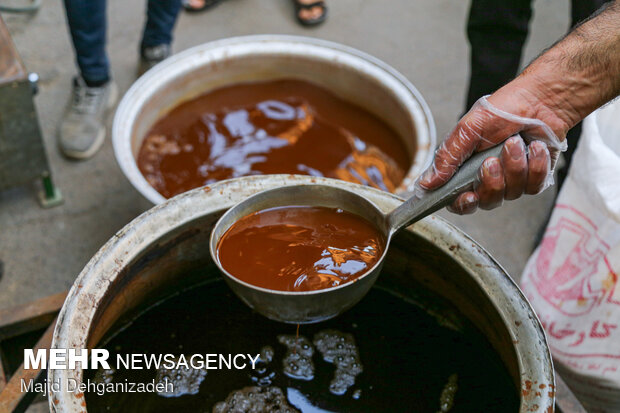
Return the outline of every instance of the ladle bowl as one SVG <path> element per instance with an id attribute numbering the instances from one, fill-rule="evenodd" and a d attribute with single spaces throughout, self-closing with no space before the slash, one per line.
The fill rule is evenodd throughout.
<path id="1" fill-rule="evenodd" d="M 224 276 L 226 282 L 238 297 L 257 312 L 271 319 L 282 322 L 296 324 L 305 324 L 323 321 L 334 317 L 356 304 L 369 290 L 377 279 L 388 251 L 391 238 L 398 231 L 452 202 L 459 193 L 472 187 L 482 164 L 488 157 L 499 157 L 503 145 L 498 145 L 477 154 L 470 158 L 446 184 L 434 191 L 420 191 L 386 215 L 374 204 L 362 196 L 341 188 L 322 184 L 288 186 L 267 190 L 250 197 L 228 210 L 215 225 L 210 237 L 210 250 L 212 258 Z M 256 212 L 271 208 L 286 206 L 317 206 L 342 209 L 357 215 L 374 224 L 386 240 L 381 257 L 372 268 L 354 280 L 334 287 L 310 291 L 285 291 L 269 289 L 256 286 L 241 280 L 226 270 L 219 259 L 218 246 L 223 236 L 239 219 Z"/>

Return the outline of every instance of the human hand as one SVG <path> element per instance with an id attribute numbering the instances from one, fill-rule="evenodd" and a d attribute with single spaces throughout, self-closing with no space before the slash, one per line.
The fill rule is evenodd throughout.
<path id="1" fill-rule="evenodd" d="M 537 194 L 553 183 L 553 171 L 560 152 L 567 148 L 564 140 L 565 130 L 561 129 L 555 131 L 542 120 L 514 115 L 504 110 L 524 103 L 507 95 L 495 99 L 502 105 L 503 111 L 491 103 L 487 97 L 480 98 L 470 110 L 457 124 L 448 137 L 437 150 L 432 164 L 418 181 L 418 186 L 424 190 L 433 190 L 445 184 L 465 161 L 474 153 L 506 141 L 505 145 L 499 158 L 493 157 L 486 159 L 479 171 L 474 190 L 460 194 L 448 209 L 459 214 L 473 213 L 477 208 L 490 209 L 500 206 L 504 200 L 518 199 L 522 194 Z M 514 113 L 524 113 L 520 108 L 514 107 Z"/>

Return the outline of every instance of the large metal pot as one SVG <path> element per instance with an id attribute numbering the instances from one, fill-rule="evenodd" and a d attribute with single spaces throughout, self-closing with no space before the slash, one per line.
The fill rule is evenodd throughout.
<path id="1" fill-rule="evenodd" d="M 396 192 L 401 193 L 410 191 L 415 180 L 430 162 L 436 142 L 435 124 L 429 108 L 419 92 L 405 77 L 383 62 L 358 50 L 338 44 L 312 38 L 277 35 L 261 35 L 232 38 L 203 44 L 173 56 L 155 67 L 139 79 L 124 96 L 116 112 L 112 132 L 112 139 L 117 160 L 124 173 L 135 188 L 155 205 L 166 199 L 150 186 L 137 167 L 136 157 L 147 132 L 160 117 L 181 102 L 195 97 L 215 88 L 246 81 L 256 81 L 283 78 L 296 78 L 314 82 L 325 87 L 344 99 L 358 104 L 381 118 L 393 127 L 403 139 L 405 145 L 411 156 L 415 152 L 410 170 Z"/>
<path id="2" fill-rule="evenodd" d="M 209 239 L 212 226 L 225 210 L 246 197 L 259 191 L 289 184 L 323 183 L 354 191 L 368 198 L 384 211 L 389 211 L 403 201 L 397 196 L 370 188 L 335 180 L 300 176 L 270 175 L 236 179 L 193 190 L 173 198 L 141 215 L 116 234 L 90 261 L 76 280 L 60 313 L 54 334 L 52 348 L 94 348 L 118 320 L 133 314 L 174 291 L 197 281 L 187 274 L 194 274 L 202 279 L 220 276 L 210 258 Z M 513 379 L 515 390 L 521 397 L 520 412 L 552 412 L 554 401 L 554 378 L 551 357 L 541 325 L 527 301 L 512 280 L 484 250 L 462 232 L 439 217 L 431 216 L 400 233 L 393 241 L 384 271 L 377 284 L 407 297 L 425 295 L 436 298 L 434 311 L 442 311 L 440 306 L 455 308 L 483 333 L 500 356 Z M 50 408 L 56 412 L 82 412 L 86 410 L 84 394 L 51 391 L 49 399 Z M 67 386 L 69 378 L 82 382 L 83 370 L 49 370 L 48 375 L 50 382 L 62 381 Z"/>

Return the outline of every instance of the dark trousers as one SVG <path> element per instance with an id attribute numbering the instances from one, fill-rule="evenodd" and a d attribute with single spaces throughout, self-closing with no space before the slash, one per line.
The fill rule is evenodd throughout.
<path id="1" fill-rule="evenodd" d="M 517 75 L 522 55 L 522 50 L 528 34 L 529 25 L 532 15 L 532 0 L 472 0 L 467 27 L 467 34 L 471 49 L 470 60 L 471 72 L 466 104 L 468 109 L 482 96 L 490 94 L 513 79 Z M 588 17 L 602 6 L 608 0 L 571 0 L 571 27 Z M 568 134 L 569 149 L 564 155 L 569 164 L 581 130 L 581 124 L 577 124 Z M 560 171 L 559 184 L 563 181 L 568 167 Z"/>
<path id="2" fill-rule="evenodd" d="M 76 60 L 82 76 L 89 84 L 101 84 L 107 82 L 110 77 L 108 57 L 105 50 L 107 21 L 106 16 L 106 0 L 64 0 L 68 24 L 76 55 Z M 147 21 L 144 28 L 141 45 L 141 49 L 162 44 L 170 44 L 172 40 L 172 33 L 181 4 L 181 0 L 148 0 L 147 13 Z"/>

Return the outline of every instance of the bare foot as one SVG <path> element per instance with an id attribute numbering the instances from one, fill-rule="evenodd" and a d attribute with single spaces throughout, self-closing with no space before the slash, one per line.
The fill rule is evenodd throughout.
<path id="1" fill-rule="evenodd" d="M 205 0 L 185 0 L 184 2 L 184 6 L 194 9 L 200 9 L 204 7 L 205 5 Z"/>
<path id="2" fill-rule="evenodd" d="M 224 0 L 182 0 L 183 7 L 186 11 L 193 12 L 205 11 L 213 7 L 218 4 Z"/>

